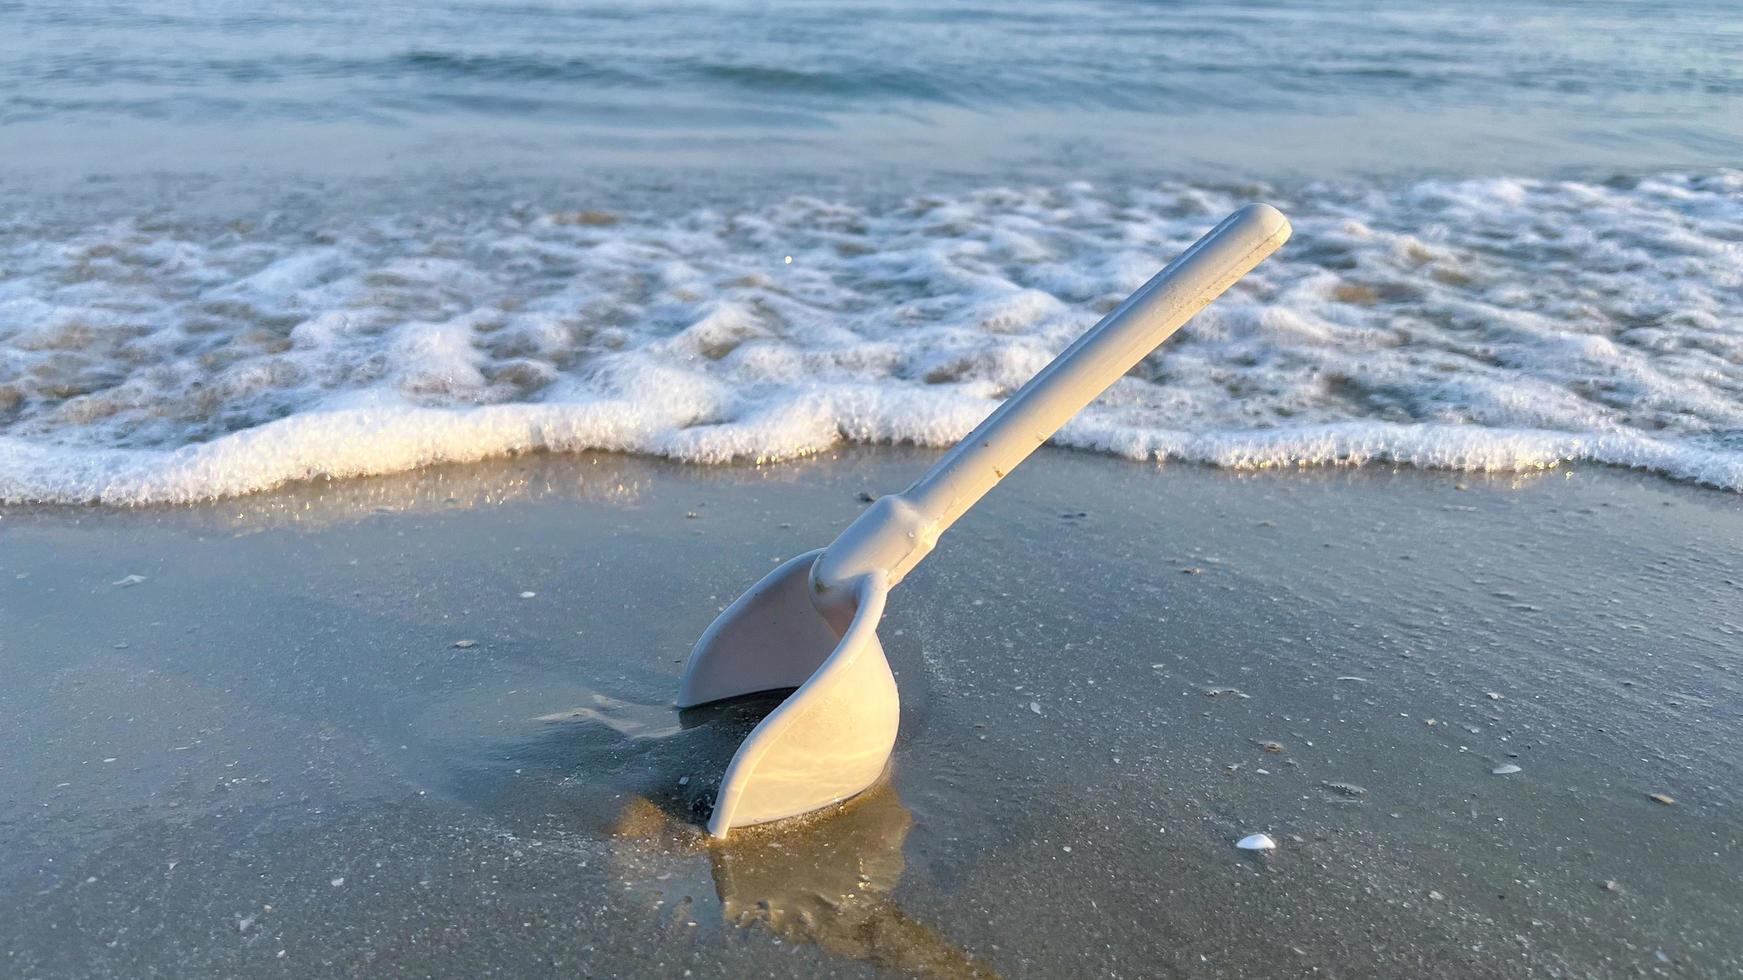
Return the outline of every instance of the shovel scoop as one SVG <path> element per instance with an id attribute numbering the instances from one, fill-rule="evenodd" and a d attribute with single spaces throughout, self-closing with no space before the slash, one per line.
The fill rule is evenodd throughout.
<path id="1" fill-rule="evenodd" d="M 898 689 L 876 634 L 888 593 L 933 549 L 940 535 L 1060 427 L 1287 239 L 1292 229 L 1283 215 L 1271 206 L 1252 203 L 1227 217 L 1043 368 L 907 490 L 877 499 L 826 548 L 799 555 L 776 568 L 720 614 L 694 647 L 681 680 L 677 706 L 688 707 L 763 691 L 797 688 L 756 726 L 737 751 L 722 778 L 708 830 L 723 838 L 731 829 L 800 815 L 852 797 L 880 780 L 898 734 Z"/>

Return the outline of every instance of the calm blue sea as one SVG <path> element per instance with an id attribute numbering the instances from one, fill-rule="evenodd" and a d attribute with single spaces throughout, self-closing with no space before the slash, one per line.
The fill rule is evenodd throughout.
<path id="1" fill-rule="evenodd" d="M 486 173 L 498 168 L 563 177 L 573 168 L 616 164 L 655 169 L 866 170 L 1017 176 L 1147 170 L 1172 176 L 1498 175 L 1553 176 L 1733 165 L 1743 158 L 1743 11 L 1728 1 L 1310 0 L 1306 2 L 791 2 L 586 3 L 471 0 L 246 2 L 65 2 L 0 2 L 0 114 L 10 167 L 88 174 L 143 171 L 279 170 L 388 173 L 411 167 Z"/>

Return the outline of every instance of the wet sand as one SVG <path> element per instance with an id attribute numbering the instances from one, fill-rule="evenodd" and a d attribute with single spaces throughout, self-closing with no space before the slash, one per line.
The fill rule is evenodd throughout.
<path id="1" fill-rule="evenodd" d="M 880 634 L 903 689 L 903 728 L 887 785 L 836 812 L 710 844 L 698 827 L 714 777 L 761 705 L 679 715 L 669 707 L 683 656 L 716 612 L 778 560 L 826 543 L 872 492 L 902 488 L 933 454 L 884 448 L 772 468 L 695 469 L 624 457 L 535 458 L 285 491 L 189 509 L 0 510 L 0 974 L 20 977 L 194 975 L 939 976 L 1733 976 L 1743 969 L 1743 745 L 1743 502 L 1736 496 L 1598 468 L 1508 478 L 1371 470 L 1242 475 L 1043 451 L 966 518 L 893 596 Z M 1255 831 L 1279 841 L 1267 855 L 1233 847 Z"/>

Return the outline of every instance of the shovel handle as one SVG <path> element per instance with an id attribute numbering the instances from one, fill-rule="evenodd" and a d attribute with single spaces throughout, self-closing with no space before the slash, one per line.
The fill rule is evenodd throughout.
<path id="1" fill-rule="evenodd" d="M 1048 364 L 902 494 L 881 498 L 833 543 L 813 569 L 814 600 L 868 570 L 884 570 L 892 587 L 933 548 L 939 535 L 1056 431 L 1190 319 L 1284 243 L 1292 232 L 1288 221 L 1276 208 L 1255 202 L 1234 211 Z"/>

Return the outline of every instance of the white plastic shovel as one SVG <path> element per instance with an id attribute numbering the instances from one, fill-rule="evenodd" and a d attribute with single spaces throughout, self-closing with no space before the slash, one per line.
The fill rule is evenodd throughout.
<path id="1" fill-rule="evenodd" d="M 980 498 L 1074 415 L 1285 241 L 1292 230 L 1284 215 L 1266 204 L 1252 204 L 1235 211 L 1058 356 L 903 493 L 879 498 L 827 548 L 798 556 L 775 569 L 726 609 L 700 638 L 686 665 L 677 705 L 687 707 L 761 691 L 798 688 L 752 730 L 724 773 L 708 829 L 721 838 L 731 829 L 802 814 L 851 797 L 877 782 L 886 766 L 898 728 L 899 693 L 875 632 L 889 592 L 933 549 L 939 537 Z"/>

